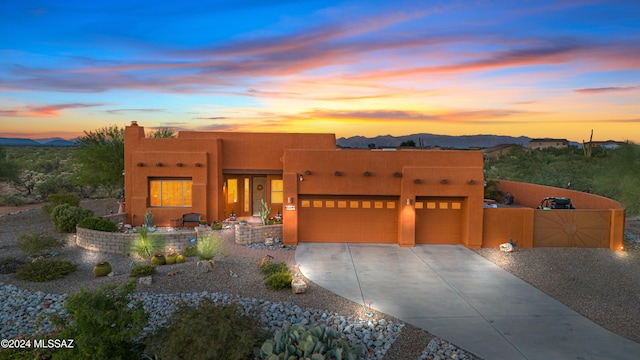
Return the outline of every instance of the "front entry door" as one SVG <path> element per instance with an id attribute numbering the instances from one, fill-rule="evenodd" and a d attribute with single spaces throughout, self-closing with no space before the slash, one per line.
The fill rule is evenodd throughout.
<path id="1" fill-rule="evenodd" d="M 254 216 L 259 216 L 259 213 L 262 208 L 262 200 L 266 200 L 266 187 L 267 181 L 266 177 L 253 177 L 252 194 L 252 205 L 253 212 L 252 212 Z"/>

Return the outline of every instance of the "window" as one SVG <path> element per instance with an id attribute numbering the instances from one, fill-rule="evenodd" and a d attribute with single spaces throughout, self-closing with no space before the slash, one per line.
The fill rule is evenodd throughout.
<path id="1" fill-rule="evenodd" d="M 227 203 L 234 203 L 238 202 L 238 180 L 236 179 L 228 179 L 227 182 Z"/>
<path id="2" fill-rule="evenodd" d="M 149 192 L 150 206 L 153 207 L 192 207 L 192 178 L 186 179 L 150 179 L 149 184 L 150 194 Z"/>
<path id="3" fill-rule="evenodd" d="M 283 180 L 279 179 L 275 179 L 271 180 L 271 203 L 279 203 L 279 204 L 283 203 Z"/>
<path id="4" fill-rule="evenodd" d="M 249 212 L 250 208 L 250 203 L 249 205 L 250 199 L 250 179 L 248 178 L 244 178 L 244 210 L 245 212 Z"/>

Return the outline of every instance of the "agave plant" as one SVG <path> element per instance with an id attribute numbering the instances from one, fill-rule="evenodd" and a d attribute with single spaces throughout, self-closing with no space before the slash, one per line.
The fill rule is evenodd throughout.
<path id="1" fill-rule="evenodd" d="M 157 234 L 149 234 L 147 227 L 143 226 L 135 228 L 138 235 L 137 239 L 132 242 L 130 247 L 131 252 L 137 255 L 142 258 L 149 258 L 154 254 L 163 250 L 165 246 L 165 239 L 161 235 Z"/>
<path id="2" fill-rule="evenodd" d="M 197 251 L 198 255 L 201 260 L 210 260 L 216 257 L 221 256 L 225 254 L 225 248 L 223 240 L 219 233 L 212 232 L 208 232 L 205 234 L 198 236 L 197 245 Z"/>

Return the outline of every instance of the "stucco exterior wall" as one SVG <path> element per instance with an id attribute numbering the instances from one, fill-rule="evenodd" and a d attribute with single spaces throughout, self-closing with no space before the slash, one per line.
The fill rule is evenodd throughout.
<path id="1" fill-rule="evenodd" d="M 574 206 L 578 209 L 623 209 L 623 206 L 617 201 L 604 197 L 593 194 L 567 189 L 557 188 L 548 186 L 511 181 L 503 180 L 498 180 L 498 189 L 504 192 L 511 192 L 515 198 L 515 204 L 534 208 L 540 205 L 542 200 L 546 197 L 567 197 L 571 199 Z"/>

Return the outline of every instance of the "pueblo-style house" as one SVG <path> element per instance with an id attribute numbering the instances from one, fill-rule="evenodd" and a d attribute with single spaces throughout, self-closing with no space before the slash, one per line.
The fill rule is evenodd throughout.
<path id="1" fill-rule="evenodd" d="M 407 246 L 424 243 L 441 244 L 460 244 L 472 248 L 487 246 L 495 247 L 511 238 L 520 240 L 519 246 L 536 246 L 533 209 L 540 199 L 536 196 L 567 196 L 564 188 L 549 194 L 546 187 L 501 181 L 501 186 L 515 194 L 517 204 L 521 193 L 526 204 L 508 209 L 487 209 L 484 205 L 483 155 L 481 151 L 394 149 L 337 149 L 335 135 L 316 133 L 251 133 L 179 131 L 177 138 L 146 138 L 143 127 L 134 122 L 125 128 L 125 197 L 127 222 L 135 226 L 142 225 L 146 211 L 152 210 L 156 226 L 169 226 L 185 214 L 197 213 L 207 222 L 228 219 L 232 213 L 239 218 L 256 216 L 265 201 L 271 209 L 271 217 L 281 213 L 283 221 L 283 243 L 295 245 L 299 242 L 349 242 L 390 243 Z M 602 201 L 591 206 L 604 209 L 597 217 L 602 228 L 595 243 L 580 244 L 575 230 L 560 240 L 567 246 L 594 246 L 615 248 L 622 238 L 619 220 L 621 205 L 611 200 L 598 197 Z M 587 198 L 572 194 L 574 205 L 589 208 Z M 592 218 L 586 222 L 591 228 L 594 223 Z M 575 224 L 575 218 L 565 220 Z"/>

